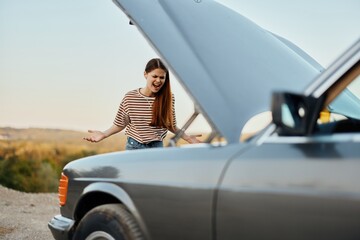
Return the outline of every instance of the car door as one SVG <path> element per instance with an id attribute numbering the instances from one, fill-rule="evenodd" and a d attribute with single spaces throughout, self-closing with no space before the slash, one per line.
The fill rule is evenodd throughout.
<path id="1" fill-rule="evenodd" d="M 298 137 L 290 142 L 287 138 L 280 137 L 258 147 L 253 148 L 245 153 L 236 157 L 229 166 L 219 191 L 216 217 L 217 239 L 317 239 L 359 239 L 360 235 L 360 148 L 360 134 L 349 134 L 345 136 L 336 133 L 331 139 L 316 137 L 303 138 Z M 354 137 L 358 141 L 353 141 Z"/>
<path id="2" fill-rule="evenodd" d="M 358 47 L 350 56 L 342 59 L 350 59 L 354 64 L 349 65 L 349 61 L 343 61 L 343 64 L 335 64 L 329 68 L 334 74 L 325 74 L 329 78 L 319 82 L 318 87 L 312 88 L 313 93 L 308 95 L 310 99 L 315 100 L 314 105 L 308 108 L 298 107 L 300 102 L 286 101 L 279 103 L 280 109 L 295 109 L 288 119 L 287 114 L 282 116 L 283 120 L 269 137 L 263 138 L 247 151 L 236 156 L 229 165 L 219 188 L 216 212 L 216 225 L 217 239 L 309 239 L 360 239 L 360 73 L 359 54 Z M 307 116 L 310 121 L 308 125 L 304 125 L 305 117 L 298 122 L 298 115 Z M 301 129 L 305 126 L 303 135 L 296 131 L 296 124 Z M 296 136 L 281 136 L 280 133 L 290 135 L 294 132 Z M 297 99 L 308 99 L 305 95 Z M 292 123 L 284 127 L 281 123 Z M 337 81 L 334 76 L 340 76 Z M 293 119 L 297 121 L 287 121 Z"/>

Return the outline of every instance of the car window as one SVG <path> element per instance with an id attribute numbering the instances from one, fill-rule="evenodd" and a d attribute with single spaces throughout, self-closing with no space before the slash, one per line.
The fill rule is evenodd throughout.
<path id="1" fill-rule="evenodd" d="M 360 108 L 359 110 L 360 104 L 360 76 L 358 76 L 338 97 L 331 103 L 328 106 L 328 108 L 329 112 L 338 114 L 348 118 L 351 118 L 360 119 Z"/>
<path id="2" fill-rule="evenodd" d="M 320 114 L 318 121 L 318 126 L 320 130 L 327 132 L 349 132 L 360 131 L 360 68 L 358 64 L 353 71 L 354 74 L 350 75 L 351 79 L 347 80 L 347 82 L 351 82 L 334 97 L 332 97 L 331 101 L 325 105 L 324 110 Z M 334 88 L 332 91 L 337 92 Z M 328 96 L 332 95 L 331 91 Z"/>

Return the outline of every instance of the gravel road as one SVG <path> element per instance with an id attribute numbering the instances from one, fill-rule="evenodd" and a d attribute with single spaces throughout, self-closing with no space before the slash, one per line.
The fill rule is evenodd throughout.
<path id="1" fill-rule="evenodd" d="M 59 214 L 58 198 L 56 193 L 36 193 L 38 194 L 20 192 L 0 186 L 0 239 L 13 240 L 20 240 L 24 239 L 35 240 L 49 240 L 53 239 L 50 231 L 47 225 L 48 222 L 54 215 Z"/>

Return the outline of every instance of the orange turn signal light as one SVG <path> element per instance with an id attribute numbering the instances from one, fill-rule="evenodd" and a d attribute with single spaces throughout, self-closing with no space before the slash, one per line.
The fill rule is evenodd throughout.
<path id="1" fill-rule="evenodd" d="M 67 197 L 68 185 L 68 177 L 61 173 L 61 177 L 59 181 L 58 194 L 60 206 L 64 206 L 66 202 Z"/>

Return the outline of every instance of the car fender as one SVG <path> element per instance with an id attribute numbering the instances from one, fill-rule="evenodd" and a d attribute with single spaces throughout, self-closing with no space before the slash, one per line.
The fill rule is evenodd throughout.
<path id="1" fill-rule="evenodd" d="M 115 184 L 107 182 L 96 182 L 90 184 L 86 187 L 84 189 L 78 202 L 76 205 L 75 213 L 76 212 L 78 211 L 78 206 L 80 206 L 82 201 L 88 196 L 96 192 L 97 193 L 103 193 L 111 196 L 117 199 L 120 203 L 124 205 L 133 216 L 136 220 L 143 233 L 146 238 L 146 239 L 150 239 L 149 236 L 146 226 L 138 210 L 135 205 L 126 191 L 119 186 Z"/>

